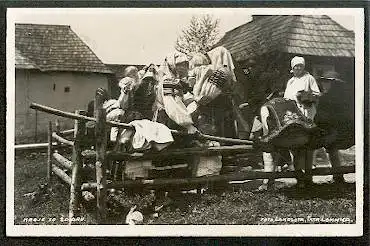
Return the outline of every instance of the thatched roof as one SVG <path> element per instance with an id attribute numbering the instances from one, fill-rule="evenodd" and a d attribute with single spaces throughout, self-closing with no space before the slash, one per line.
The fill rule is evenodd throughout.
<path id="1" fill-rule="evenodd" d="M 279 51 L 294 54 L 335 57 L 354 57 L 355 51 L 354 32 L 347 30 L 327 16 L 323 15 L 317 16 L 306 15 L 296 16 L 283 16 L 276 15 L 272 16 L 254 16 L 253 20 L 226 33 L 218 43 L 217 45 L 221 45 L 228 49 L 236 60 L 245 60 L 251 57 L 264 53 L 272 51 Z"/>
<path id="2" fill-rule="evenodd" d="M 73 32 L 70 26 L 62 25 L 21 24 L 15 24 L 15 46 L 16 50 L 15 55 L 16 68 L 33 69 L 38 69 L 42 71 L 71 71 L 84 72 L 107 73 L 112 73 L 85 43 L 79 38 L 77 34 Z"/>

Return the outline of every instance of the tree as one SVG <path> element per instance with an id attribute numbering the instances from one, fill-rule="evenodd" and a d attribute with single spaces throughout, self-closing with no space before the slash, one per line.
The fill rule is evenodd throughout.
<path id="1" fill-rule="evenodd" d="M 219 19 L 214 19 L 211 15 L 207 15 L 197 16 L 193 16 L 191 19 L 188 27 L 182 31 L 181 35 L 176 39 L 175 49 L 180 52 L 184 53 L 188 55 L 194 52 L 207 52 L 212 49 L 218 39 L 219 29 Z"/>

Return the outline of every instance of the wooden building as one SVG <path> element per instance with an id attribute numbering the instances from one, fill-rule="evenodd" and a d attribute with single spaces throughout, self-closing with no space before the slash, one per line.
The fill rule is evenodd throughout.
<path id="1" fill-rule="evenodd" d="M 16 24 L 15 29 L 15 66 L 16 70 L 15 79 L 15 129 L 16 143 L 34 142 L 40 140 L 44 140 L 47 130 L 47 125 L 49 120 L 53 121 L 58 117 L 33 110 L 29 108 L 31 102 L 35 102 L 57 108 L 66 111 L 73 112 L 78 109 L 87 109 L 88 102 L 93 100 L 96 89 L 100 87 L 108 89 L 111 72 L 94 53 L 78 36 L 69 26 L 61 25 Z M 60 118 L 60 121 L 62 129 L 73 128 L 73 121 Z"/>

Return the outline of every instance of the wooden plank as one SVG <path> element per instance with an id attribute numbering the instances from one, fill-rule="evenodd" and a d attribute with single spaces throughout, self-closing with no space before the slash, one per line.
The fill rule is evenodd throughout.
<path id="1" fill-rule="evenodd" d="M 38 113 L 36 110 L 35 115 L 35 135 L 34 142 L 37 142 L 38 128 Z"/>
<path id="2" fill-rule="evenodd" d="M 70 192 L 69 215 L 69 224 L 72 224 L 73 218 L 77 217 L 80 213 L 80 204 L 82 196 L 81 189 L 81 168 L 82 170 L 81 144 L 80 142 L 84 136 L 85 130 L 85 124 L 83 121 L 75 120 L 74 135 L 75 142 L 73 148 L 73 156 L 71 182 Z M 85 112 L 77 110 L 75 113 L 78 114 L 82 114 Z"/>
<path id="3" fill-rule="evenodd" d="M 19 151 L 24 150 L 34 150 L 43 149 L 47 149 L 49 144 L 48 142 L 44 143 L 40 143 L 26 144 L 22 144 L 16 145 L 14 146 L 16 151 L 19 150 Z M 58 145 L 57 142 L 52 142 L 52 145 L 54 148 L 59 146 Z M 65 145 L 61 145 L 58 147 L 68 147 Z"/>
<path id="4" fill-rule="evenodd" d="M 69 140 L 65 139 L 57 134 L 56 132 L 53 132 L 52 135 L 53 138 L 59 142 L 67 145 L 72 146 L 74 145 L 74 142 Z"/>
<path id="5" fill-rule="evenodd" d="M 52 143 L 52 125 L 51 121 L 49 121 L 48 126 L 48 143 L 47 160 L 47 179 L 50 184 L 51 179 L 52 165 L 52 150 L 53 152 Z"/>
<path id="6" fill-rule="evenodd" d="M 232 146 L 228 146 L 210 147 L 204 148 L 200 147 L 180 149 L 166 150 L 161 151 L 153 153 L 154 152 L 148 153 L 124 153 L 112 151 L 107 151 L 107 158 L 110 160 L 132 160 L 155 159 L 167 157 L 172 156 L 179 156 L 200 155 L 204 156 L 217 155 L 223 155 L 240 153 L 244 153 L 246 151 L 254 149 L 251 145 L 234 145 Z M 84 156 L 89 157 L 91 154 L 88 153 Z"/>
<path id="7" fill-rule="evenodd" d="M 79 115 L 73 114 L 75 113 L 66 112 L 46 106 L 40 104 L 32 103 L 31 104 L 30 108 L 52 114 L 68 118 L 77 120 L 90 121 L 97 121 L 96 117 L 94 117 L 96 118 Z M 204 139 L 216 141 L 232 143 L 237 144 L 252 144 L 253 142 L 254 141 L 229 138 L 214 136 L 209 135 L 200 133 L 196 133 L 198 134 L 193 134 L 193 137 L 199 139 Z M 106 121 L 106 125 L 119 127 L 127 129 L 133 129 L 135 128 L 131 125 L 124 123 L 108 121 Z M 175 130 L 171 130 L 172 135 L 173 134 L 180 135 L 190 135 L 185 132 L 183 132 Z"/>
<path id="8" fill-rule="evenodd" d="M 95 128 L 96 146 L 96 171 L 97 193 L 97 219 L 98 223 L 105 224 L 106 214 L 106 165 L 106 161 L 105 157 L 106 153 L 107 135 L 106 120 L 106 113 L 103 108 L 103 104 L 106 91 L 99 88 L 96 92 L 95 96 L 94 115 L 97 120 Z"/>
<path id="9" fill-rule="evenodd" d="M 31 103 L 30 108 L 48 113 L 59 116 L 76 120 L 89 121 L 97 121 L 97 119 L 95 118 L 82 115 L 77 115 L 73 113 L 67 112 L 50 107 L 35 103 Z M 117 122 L 107 121 L 107 125 L 121 127 L 129 129 L 133 129 L 135 128 L 131 125 L 124 123 Z"/>
<path id="10" fill-rule="evenodd" d="M 71 170 L 73 165 L 72 161 L 69 160 L 60 154 L 56 152 L 52 154 L 53 157 L 58 163 L 59 164 L 63 167 L 69 170 Z"/>
<path id="11" fill-rule="evenodd" d="M 70 185 L 71 183 L 71 178 L 62 170 L 58 167 L 56 165 L 52 164 L 52 169 L 53 173 L 66 183 Z"/>
<path id="12" fill-rule="evenodd" d="M 149 168 L 150 170 L 161 171 L 173 169 L 185 168 L 188 167 L 188 164 L 175 164 L 177 165 L 165 166 L 159 166 L 157 167 L 153 166 Z"/>
<path id="13" fill-rule="evenodd" d="M 61 135 L 67 135 L 74 134 L 75 129 L 68 129 L 70 130 L 65 130 L 60 132 Z"/>
<path id="14" fill-rule="evenodd" d="M 295 178 L 300 177 L 305 174 L 295 171 L 279 172 L 271 173 L 273 172 L 254 171 L 249 172 L 243 172 L 231 174 L 227 174 L 223 175 L 197 177 L 189 178 L 167 179 L 139 180 L 129 180 L 122 182 L 111 183 L 107 185 L 107 188 L 121 188 L 140 187 L 144 186 L 148 188 L 165 187 L 193 187 L 197 185 L 215 182 L 224 181 L 239 181 L 270 178 L 272 177 L 276 179 L 281 178 Z M 329 168 L 316 168 L 312 170 L 311 175 L 314 176 L 323 176 L 327 175 L 338 174 L 355 173 L 355 166 L 343 166 L 335 169 Z M 96 183 L 83 183 L 81 190 L 89 190 L 96 188 Z"/>

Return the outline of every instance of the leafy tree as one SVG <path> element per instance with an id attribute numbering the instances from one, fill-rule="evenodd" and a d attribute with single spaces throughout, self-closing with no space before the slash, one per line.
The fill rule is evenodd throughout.
<path id="1" fill-rule="evenodd" d="M 194 52 L 208 52 L 216 43 L 218 39 L 219 31 L 219 19 L 215 19 L 210 15 L 203 15 L 201 16 L 193 16 L 190 21 L 189 25 L 186 29 L 182 30 L 182 32 L 176 41 L 175 48 L 178 51 L 189 55 Z"/>

